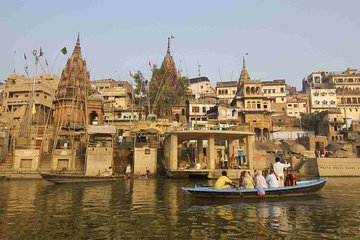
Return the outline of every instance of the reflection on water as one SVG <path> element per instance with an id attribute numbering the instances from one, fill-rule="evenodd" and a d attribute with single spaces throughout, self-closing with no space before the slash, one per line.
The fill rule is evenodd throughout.
<path id="1" fill-rule="evenodd" d="M 200 239 L 217 238 L 232 239 L 257 237 L 261 239 L 278 238 L 315 239 L 324 238 L 333 239 L 354 238 L 358 235 L 360 223 L 360 204 L 358 200 L 360 193 L 360 178 L 332 178 L 327 184 L 320 194 L 309 197 L 299 197 L 295 198 L 242 200 L 236 199 L 193 199 L 181 191 L 182 186 L 196 184 L 187 180 L 152 179 L 148 180 L 127 180 L 111 183 L 55 185 L 42 181 L 0 181 L 0 239 L 121 239 L 125 238 Z"/>

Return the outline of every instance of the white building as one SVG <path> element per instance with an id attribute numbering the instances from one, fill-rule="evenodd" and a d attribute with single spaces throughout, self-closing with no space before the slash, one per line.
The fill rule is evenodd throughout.
<path id="1" fill-rule="evenodd" d="M 210 80 L 206 77 L 197 77 L 199 78 L 194 78 L 190 79 L 190 84 L 189 88 L 191 91 L 195 99 L 198 99 L 204 95 L 211 93 L 215 93 L 215 91 L 212 87 L 210 83 Z"/>
<path id="2" fill-rule="evenodd" d="M 310 89 L 310 95 L 311 113 L 316 113 L 328 110 L 332 110 L 337 109 L 338 105 L 337 104 L 337 98 L 336 89 Z"/>

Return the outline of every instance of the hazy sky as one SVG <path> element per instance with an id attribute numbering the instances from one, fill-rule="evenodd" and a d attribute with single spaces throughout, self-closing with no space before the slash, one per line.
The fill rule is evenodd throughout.
<path id="1" fill-rule="evenodd" d="M 222 1 L 200 0 L 162 1 L 158 0 L 146 1 L 87 1 L 71 0 L 53 1 L 45 0 L 33 1 L 1 0 L 0 17 L 1 42 L 0 47 L 0 80 L 6 79 L 15 67 L 17 73 L 25 74 L 24 51 L 27 56 L 31 75 L 35 73 L 34 61 L 31 52 L 41 46 L 49 63 L 50 70 L 54 64 L 53 73 L 59 74 L 73 48 L 79 31 L 83 56 L 86 60 L 90 71 L 91 79 L 109 78 L 129 80 L 128 72 L 141 70 L 146 77 L 150 77 L 149 59 L 154 64 L 160 65 L 166 52 L 167 37 L 172 34 L 176 37 L 172 42 L 171 51 L 178 68 L 182 69 L 184 75 L 191 78 L 198 76 L 198 62 L 201 66 L 201 74 L 210 78 L 213 84 L 218 81 L 238 80 L 242 63 L 242 56 L 248 52 L 246 63 L 252 79 L 272 80 L 277 79 L 286 79 L 287 83 L 300 87 L 302 78 L 316 70 L 344 71 L 347 67 L 359 68 L 360 44 L 360 16 L 359 12 L 360 1 L 332 1 L 328 0 L 318 1 L 282 1 L 228 0 Z M 66 56 L 61 55 L 55 60 L 59 50 L 65 46 L 69 49 Z"/>

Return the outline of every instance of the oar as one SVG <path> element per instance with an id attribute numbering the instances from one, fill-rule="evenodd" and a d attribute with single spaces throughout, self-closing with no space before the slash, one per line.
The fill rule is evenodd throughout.
<path id="1" fill-rule="evenodd" d="M 113 179 L 117 182 L 119 181 L 112 175 L 111 175 Z"/>

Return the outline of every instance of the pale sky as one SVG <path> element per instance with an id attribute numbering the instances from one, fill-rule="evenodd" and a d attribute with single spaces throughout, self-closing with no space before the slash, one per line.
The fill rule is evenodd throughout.
<path id="1" fill-rule="evenodd" d="M 201 75 L 209 77 L 214 87 L 217 81 L 238 80 L 242 64 L 242 56 L 247 52 L 246 64 L 252 79 L 270 80 L 277 79 L 286 79 L 287 83 L 300 88 L 302 79 L 312 72 L 320 70 L 343 71 L 348 67 L 360 68 L 359 58 L 360 54 L 360 16 L 359 12 L 360 1 L 342 1 L 320 0 L 285 1 L 227 0 L 222 1 L 198 0 L 165 1 L 159 0 L 145 1 L 95 1 L 64 0 L 60 1 L 41 0 L 37 1 L 1 0 L 0 17 L 1 42 L 0 47 L 0 81 L 6 79 L 15 68 L 17 73 L 25 74 L 24 52 L 26 53 L 31 76 L 36 73 L 32 50 L 42 48 L 54 73 L 59 74 L 73 50 L 78 32 L 80 36 L 83 57 L 86 59 L 91 79 L 110 78 L 125 80 L 131 80 L 127 72 L 141 70 L 146 77 L 150 77 L 149 59 L 153 64 L 161 64 L 166 52 L 167 36 L 174 35 L 171 47 L 171 52 L 177 66 L 190 78 L 198 76 L 198 62 L 201 66 Z M 65 46 L 69 53 L 65 56 L 61 55 L 55 60 L 59 50 Z M 46 68 L 44 58 L 42 62 Z M 42 73 L 39 66 L 38 73 Z"/>

